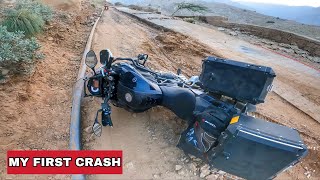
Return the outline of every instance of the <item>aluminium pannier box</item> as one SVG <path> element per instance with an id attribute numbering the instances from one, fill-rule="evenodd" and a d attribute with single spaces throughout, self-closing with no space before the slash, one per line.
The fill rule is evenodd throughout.
<path id="1" fill-rule="evenodd" d="M 203 61 L 202 70 L 200 77 L 200 81 L 202 84 L 204 89 L 210 92 L 230 97 L 242 102 L 254 104 L 263 103 L 265 98 L 267 94 L 271 89 L 273 80 L 276 75 L 272 68 L 268 67 L 251 64 L 225 59 L 210 56 Z"/>
<path id="2" fill-rule="evenodd" d="M 277 174 L 299 162 L 299 160 L 307 154 L 307 148 L 298 133 L 295 129 L 269 122 L 245 115 L 241 115 L 238 122 L 229 125 L 225 132 L 218 138 L 219 144 L 208 153 L 209 164 L 216 168 L 246 179 L 258 180 L 270 179 L 274 178 Z"/>

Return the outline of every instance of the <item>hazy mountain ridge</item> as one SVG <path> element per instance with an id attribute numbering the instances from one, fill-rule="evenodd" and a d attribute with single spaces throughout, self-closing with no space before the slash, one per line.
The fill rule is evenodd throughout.
<path id="1" fill-rule="evenodd" d="M 304 6 L 292 6 L 280 5 L 261 3 L 238 2 L 233 5 L 240 8 L 244 8 L 247 7 L 251 9 L 249 10 L 254 10 L 259 13 L 266 15 L 277 17 L 290 20 L 293 20 L 301 23 L 320 26 L 320 7 L 314 8 L 316 7 Z"/>

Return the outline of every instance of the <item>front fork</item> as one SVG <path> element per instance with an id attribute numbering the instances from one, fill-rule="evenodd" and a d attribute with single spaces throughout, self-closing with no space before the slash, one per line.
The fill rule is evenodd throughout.
<path id="1" fill-rule="evenodd" d="M 108 126 L 113 127 L 113 124 L 111 118 L 111 108 L 108 102 L 103 103 L 101 104 L 102 110 L 101 108 L 102 114 L 101 112 L 102 125 L 104 126 Z"/>
<path id="2" fill-rule="evenodd" d="M 95 123 L 99 123 L 98 118 L 99 113 L 101 113 L 101 121 L 103 126 L 108 126 L 113 127 L 113 124 L 111 118 L 111 108 L 109 104 L 107 103 L 102 103 L 101 105 L 102 109 L 99 109 L 96 114 L 95 121 Z"/>
<path id="3" fill-rule="evenodd" d="M 113 127 L 113 123 L 111 119 L 111 108 L 109 104 L 109 101 L 112 95 L 112 91 L 114 83 L 113 81 L 113 77 L 109 76 L 106 80 L 108 81 L 109 86 L 108 90 L 105 90 L 103 84 L 103 79 L 105 76 L 102 70 L 102 73 L 101 71 L 102 76 L 97 76 L 97 74 L 95 78 L 83 79 L 85 80 L 84 85 L 84 91 L 85 97 L 92 96 L 96 96 L 101 97 L 104 93 L 108 96 L 104 97 L 104 101 L 101 105 L 101 109 L 98 110 L 94 121 L 93 130 L 95 126 L 98 131 L 99 129 L 99 133 L 94 133 L 97 134 L 101 134 L 101 124 L 99 123 L 98 116 L 100 112 L 101 114 L 101 121 L 103 126 L 108 126 Z M 87 94 L 85 89 L 87 88 L 90 93 L 90 95 Z"/>

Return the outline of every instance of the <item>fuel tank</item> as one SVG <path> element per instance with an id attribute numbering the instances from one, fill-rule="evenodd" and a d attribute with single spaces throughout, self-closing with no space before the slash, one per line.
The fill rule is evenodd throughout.
<path id="1" fill-rule="evenodd" d="M 117 87 L 117 93 L 118 105 L 130 111 L 138 112 L 142 112 L 148 109 L 157 105 L 161 102 L 162 92 L 157 84 L 151 81 L 153 80 L 148 79 L 143 75 L 129 64 L 125 63 L 119 63 L 116 70 L 119 75 L 119 79 Z"/>

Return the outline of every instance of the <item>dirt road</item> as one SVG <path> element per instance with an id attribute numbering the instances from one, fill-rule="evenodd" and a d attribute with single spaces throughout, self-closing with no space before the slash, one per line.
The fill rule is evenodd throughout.
<path id="1" fill-rule="evenodd" d="M 107 176 L 99 175 L 92 177 L 92 179 L 101 178 L 101 179 L 110 178 L 126 179 L 127 178 L 141 179 L 160 178 L 197 178 L 193 172 L 189 172 L 189 167 L 183 170 L 178 175 L 175 171 L 175 165 L 182 164 L 180 160 L 183 156 L 182 152 L 175 147 L 179 134 L 185 126 L 181 120 L 176 118 L 172 113 L 162 108 L 155 108 L 147 112 L 139 114 L 133 114 L 122 109 L 113 107 L 112 117 L 114 125 L 113 129 L 104 127 L 102 136 L 99 138 L 90 139 L 90 135 L 86 134 L 84 138 L 86 149 L 122 149 L 124 154 L 124 175 Z M 97 52 L 104 48 L 108 48 L 112 51 L 114 56 L 127 57 L 132 57 L 136 56 L 140 53 L 148 53 L 150 56 L 150 66 L 157 69 L 176 71 L 178 67 L 186 67 L 185 71 L 190 75 L 194 73 L 198 73 L 198 69 L 194 68 L 200 66 L 200 59 L 209 54 L 214 53 L 204 49 L 205 47 L 194 42 L 185 36 L 168 33 L 163 33 L 148 27 L 113 10 L 106 12 L 97 28 L 93 45 L 93 49 Z M 93 121 L 94 115 L 100 104 L 99 99 L 85 99 L 83 107 L 83 118 L 87 126 L 91 126 Z M 192 65 L 188 64 L 182 59 L 189 58 Z M 188 46 L 180 45 L 182 41 L 189 44 Z"/>
<path id="2" fill-rule="evenodd" d="M 287 83 L 284 92 L 293 93 L 290 88 L 297 90 L 306 102 L 305 107 L 311 107 L 310 113 L 314 113 L 313 104 L 319 105 L 319 75 L 305 67 L 294 62 L 284 61 L 269 52 L 255 51 L 251 44 L 236 40 L 225 35 L 218 36 L 214 39 L 208 38 L 200 43 L 201 38 L 195 34 L 193 38 L 181 34 L 169 32 L 162 32 L 147 26 L 113 9 L 104 13 L 101 22 L 98 26 L 93 45 L 93 49 L 97 52 L 105 48 L 110 48 L 114 56 L 133 57 L 140 53 L 148 53 L 150 57 L 148 64 L 151 68 L 158 70 L 175 71 L 181 66 L 184 73 L 189 76 L 200 73 L 201 67 L 201 60 L 208 55 L 220 56 L 267 65 L 274 67 L 279 76 L 276 84 Z M 124 175 L 106 176 L 99 175 L 88 177 L 94 179 L 99 178 L 103 179 L 108 178 L 114 179 L 135 178 L 135 179 L 164 178 L 170 179 L 183 178 L 197 179 L 202 163 L 186 160 L 183 154 L 175 145 L 178 141 L 179 133 L 184 129 L 185 124 L 169 111 L 162 108 L 154 108 L 144 113 L 138 114 L 133 114 L 124 110 L 113 107 L 112 117 L 114 122 L 114 128 L 104 128 L 102 137 L 96 138 L 85 132 L 83 139 L 85 149 L 122 149 L 124 153 Z M 302 135 L 305 142 L 310 148 L 310 152 L 307 158 L 293 168 L 281 174 L 278 179 L 289 178 L 302 179 L 306 178 L 306 171 L 310 174 L 312 178 L 320 178 L 319 152 L 320 138 L 320 124 L 311 116 L 298 108 L 279 94 L 272 92 L 267 98 L 265 104 L 258 106 L 258 112 L 253 114 L 264 119 L 296 128 Z M 100 105 L 100 100 L 96 98 L 88 98 L 84 100 L 83 109 L 84 130 L 92 124 L 95 113 Z M 175 172 L 175 165 L 181 165 L 183 169 Z M 227 46 L 217 42 L 224 38 L 225 38 Z M 229 176 L 218 172 L 217 177 Z M 262 58 L 264 61 L 258 61 L 256 57 Z M 189 30 L 194 33 L 194 28 Z M 203 38 L 207 35 L 202 33 Z M 201 29 L 204 27 L 193 27 Z M 252 52 L 247 53 L 248 49 Z M 240 49 L 236 47 L 245 47 Z"/>

